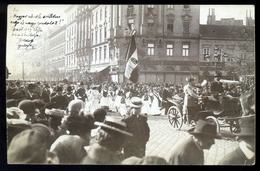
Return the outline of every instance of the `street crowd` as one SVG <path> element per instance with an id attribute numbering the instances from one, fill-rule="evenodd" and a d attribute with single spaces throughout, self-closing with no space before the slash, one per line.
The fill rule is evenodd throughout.
<path id="1" fill-rule="evenodd" d="M 254 84 L 230 84 L 220 82 L 221 75 L 216 74 L 214 81 L 210 82 L 195 83 L 195 78 L 191 76 L 186 79 L 187 85 L 148 83 L 125 83 L 105 82 L 101 84 L 78 82 L 56 82 L 38 81 L 32 82 L 16 80 L 6 82 L 6 110 L 7 132 L 7 163 L 12 164 L 87 164 L 117 165 L 121 164 L 130 165 L 204 165 L 203 150 L 208 149 L 214 144 L 214 139 L 221 138 L 214 124 L 196 117 L 199 110 L 205 110 L 204 105 L 197 105 L 206 103 L 206 99 L 214 99 L 220 102 L 223 98 L 235 99 L 236 105 L 235 109 L 236 116 L 242 116 L 239 132 L 233 133 L 239 138 L 239 148 L 227 155 L 220 161 L 219 165 L 249 165 L 254 164 L 255 154 L 255 133 L 254 126 L 255 120 L 254 111 Z M 168 161 L 162 157 L 146 155 L 146 145 L 150 137 L 150 128 L 147 120 L 149 115 L 166 115 L 171 104 L 167 99 L 177 99 L 183 102 L 183 118 L 187 124 L 192 120 L 196 120 L 196 124 L 189 130 L 190 138 L 176 147 Z M 108 116 L 109 112 L 117 113 L 117 117 Z"/>

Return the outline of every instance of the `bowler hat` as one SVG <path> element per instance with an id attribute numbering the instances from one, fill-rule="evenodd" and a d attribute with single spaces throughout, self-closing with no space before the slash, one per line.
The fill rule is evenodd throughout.
<path id="1" fill-rule="evenodd" d="M 18 104 L 18 108 L 22 110 L 24 110 L 22 111 L 26 114 L 32 114 L 36 113 L 36 108 L 32 100 L 23 100 Z"/>
<path id="2" fill-rule="evenodd" d="M 141 108 L 143 105 L 141 98 L 137 97 L 132 97 L 130 101 L 130 107 L 137 108 Z"/>
<path id="3" fill-rule="evenodd" d="M 188 130 L 189 133 L 193 135 L 203 135 L 216 138 L 219 139 L 221 139 L 221 136 L 216 132 L 217 128 L 216 130 L 216 125 L 203 120 L 198 120 L 198 121 L 195 127 Z"/>
<path id="4" fill-rule="evenodd" d="M 241 136 L 255 136 L 255 116 L 253 115 L 248 115 L 241 119 L 240 127 L 241 131 L 237 133 L 233 133 L 234 135 Z"/>
<path id="5" fill-rule="evenodd" d="M 132 136 L 132 134 L 126 131 L 126 123 L 122 121 L 114 119 L 115 118 L 106 118 L 104 122 L 94 122 L 94 125 L 99 126 L 100 126 L 102 130 L 103 129 L 113 131 L 124 135 L 131 136 Z"/>

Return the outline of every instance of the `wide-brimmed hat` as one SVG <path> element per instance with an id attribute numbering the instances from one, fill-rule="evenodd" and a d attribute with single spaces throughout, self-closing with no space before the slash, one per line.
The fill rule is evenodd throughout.
<path id="1" fill-rule="evenodd" d="M 217 129 L 215 124 L 202 120 L 198 120 L 198 121 L 195 127 L 188 130 L 189 133 L 193 135 L 203 135 L 216 138 L 216 139 L 220 139 L 222 138 L 220 134 L 217 133 Z"/>
<path id="2" fill-rule="evenodd" d="M 235 135 L 240 136 L 255 136 L 255 116 L 253 115 L 248 115 L 241 119 L 240 127 L 241 131 L 236 133 L 232 133 Z"/>
<path id="3" fill-rule="evenodd" d="M 130 107 L 137 108 L 141 108 L 143 106 L 142 99 L 138 97 L 132 97 L 130 101 Z"/>
<path id="4" fill-rule="evenodd" d="M 99 126 L 104 129 L 116 132 L 124 135 L 131 136 L 132 136 L 132 134 L 126 131 L 126 123 L 122 121 L 112 118 L 106 118 L 104 122 L 94 122 L 94 125 Z"/>

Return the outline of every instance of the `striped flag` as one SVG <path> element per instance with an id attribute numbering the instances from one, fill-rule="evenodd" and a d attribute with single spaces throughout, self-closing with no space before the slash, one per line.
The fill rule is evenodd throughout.
<path id="1" fill-rule="evenodd" d="M 132 35 L 131 40 L 129 43 L 126 55 L 126 60 L 125 77 L 127 78 L 131 81 L 135 83 L 138 79 L 138 57 L 134 33 L 135 35 L 135 30 Z"/>

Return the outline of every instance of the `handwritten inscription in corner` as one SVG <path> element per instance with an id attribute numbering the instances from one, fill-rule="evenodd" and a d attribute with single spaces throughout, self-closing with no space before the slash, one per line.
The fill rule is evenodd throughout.
<path id="1" fill-rule="evenodd" d="M 28 12 L 24 13 L 20 11 L 19 12 L 19 8 L 14 8 L 12 11 L 12 15 L 10 15 L 10 19 L 9 23 L 11 27 L 10 32 L 11 30 L 11 36 L 17 39 L 17 49 L 19 50 L 23 50 L 34 49 L 37 41 L 35 40 L 43 34 L 44 30 L 48 28 L 48 26 L 60 26 L 64 20 L 61 16 L 54 13 L 49 13 L 45 14 L 38 12 L 40 13 L 34 13 L 28 14 Z"/>

